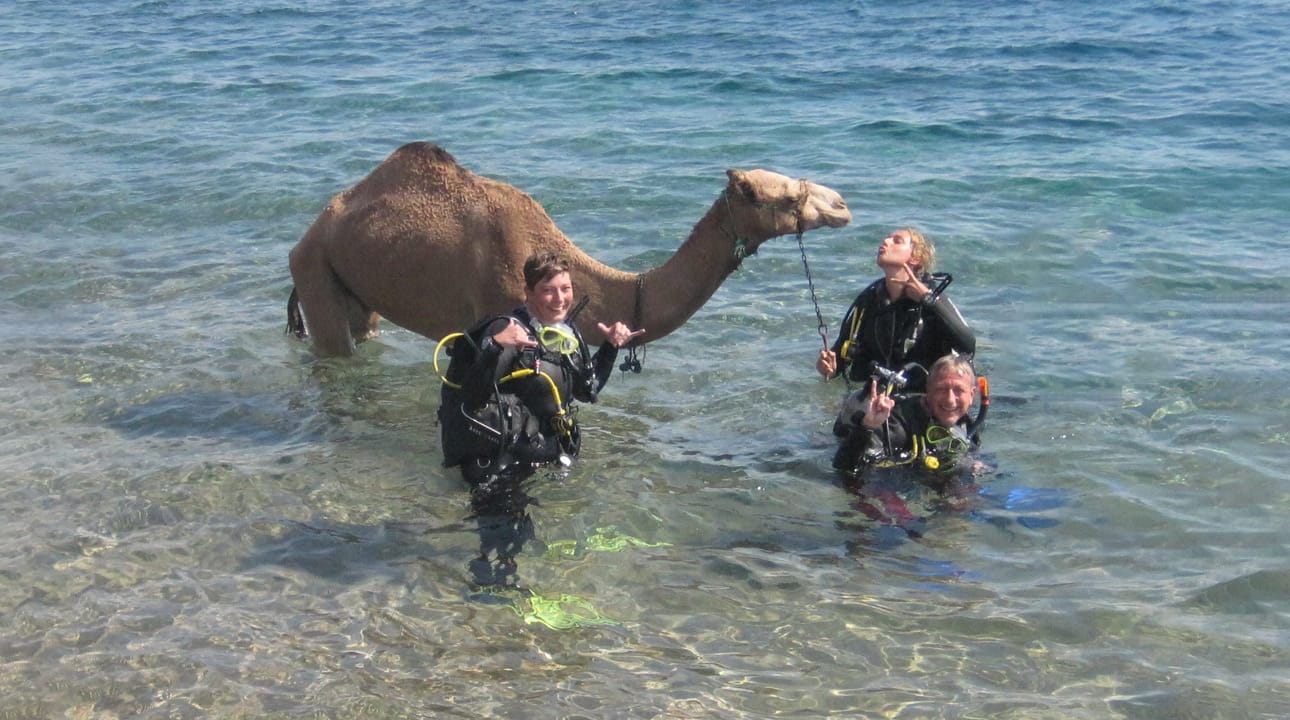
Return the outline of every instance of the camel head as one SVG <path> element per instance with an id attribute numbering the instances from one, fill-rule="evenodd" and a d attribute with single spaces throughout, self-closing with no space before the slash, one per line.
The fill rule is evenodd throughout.
<path id="1" fill-rule="evenodd" d="M 729 210 L 731 231 L 743 245 L 743 255 L 753 255 L 760 245 L 770 238 L 804 232 L 822 227 L 841 227 L 847 225 L 852 217 L 842 196 L 832 189 L 803 179 L 795 180 L 775 172 L 759 169 L 744 171 L 730 168 L 727 172 L 729 183 L 722 196 Z"/>

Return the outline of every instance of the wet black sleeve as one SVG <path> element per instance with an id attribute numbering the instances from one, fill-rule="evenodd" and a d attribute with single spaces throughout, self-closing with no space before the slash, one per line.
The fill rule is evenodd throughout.
<path id="1" fill-rule="evenodd" d="M 833 377 L 846 374 L 854 363 L 854 359 L 859 350 L 857 338 L 851 336 L 851 329 L 856 313 L 863 313 L 868 306 L 873 302 L 873 297 L 883 285 L 884 280 L 880 278 L 864 288 L 858 293 L 842 319 L 836 340 L 831 349 L 837 356 L 837 368 Z M 852 343 L 850 350 L 851 360 L 842 359 L 842 347 L 849 339 Z M 863 334 L 863 328 L 856 328 L 856 336 Z M 849 376 L 854 380 L 862 379 L 854 373 Z M 868 373 L 868 367 L 857 369 L 863 373 Z M 861 317 L 859 321 L 863 324 L 865 318 Z"/>
<path id="2" fill-rule="evenodd" d="M 963 354 L 971 355 L 975 353 L 976 344 L 975 335 L 955 306 L 946 296 L 942 295 L 930 304 L 924 304 L 938 321 L 942 341 L 948 348 Z"/>
<path id="3" fill-rule="evenodd" d="M 595 402 L 595 397 L 606 384 L 613 372 L 618 352 L 618 348 L 606 341 L 601 344 L 592 359 L 591 367 L 594 377 L 592 384 L 594 391 L 589 399 L 579 397 L 578 399 L 588 402 Z"/>
<path id="4" fill-rule="evenodd" d="M 836 369 L 830 379 L 846 373 L 850 363 L 842 357 L 842 347 L 845 342 L 850 339 L 848 335 L 853 316 L 857 311 L 858 304 L 853 303 L 842 318 L 836 339 L 831 348 L 836 357 Z"/>

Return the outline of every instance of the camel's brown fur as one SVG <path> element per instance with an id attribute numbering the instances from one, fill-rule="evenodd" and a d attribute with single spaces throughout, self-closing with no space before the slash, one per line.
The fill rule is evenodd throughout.
<path id="1" fill-rule="evenodd" d="M 828 188 L 763 170 L 730 170 L 728 186 L 670 261 L 641 275 L 618 271 L 594 260 L 571 243 L 537 202 L 513 186 L 471 173 L 435 144 L 417 142 L 400 147 L 368 176 L 332 200 L 290 253 L 290 265 L 304 321 L 320 355 L 351 355 L 357 342 L 375 335 L 379 316 L 433 339 L 461 330 L 483 316 L 509 311 L 523 301 L 522 263 L 533 253 L 550 249 L 570 257 L 576 296 L 591 297 L 579 323 L 591 343 L 600 342 L 595 323 L 621 321 L 647 329 L 641 343 L 659 339 L 679 326 L 710 297 L 727 275 L 768 238 L 823 226 L 840 227 L 851 219 L 841 196 Z M 743 254 L 736 253 L 736 238 L 743 243 Z M 303 332 L 297 316 L 292 326 Z"/>

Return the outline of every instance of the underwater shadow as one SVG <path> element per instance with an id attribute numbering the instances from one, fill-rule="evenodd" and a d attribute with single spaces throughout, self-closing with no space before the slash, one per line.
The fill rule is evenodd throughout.
<path id="1" fill-rule="evenodd" d="M 503 476 L 493 483 L 472 487 L 470 510 L 460 524 L 436 527 L 416 522 L 388 521 L 373 525 L 339 523 L 321 519 L 305 521 L 276 520 L 255 549 L 238 564 L 241 570 L 270 565 L 297 570 L 337 583 L 354 583 L 376 575 L 399 573 L 401 565 L 435 560 L 458 551 L 459 542 L 444 543 L 452 550 L 441 549 L 429 540 L 434 536 L 474 531 L 478 538 L 478 550 L 466 565 L 471 578 L 468 592 L 489 594 L 500 590 L 523 591 L 517 573 L 517 556 L 537 537 L 529 508 L 539 503 L 524 487 L 531 474 L 523 477 Z"/>
<path id="2" fill-rule="evenodd" d="M 99 409 L 102 421 L 108 427 L 128 437 L 195 438 L 215 439 L 258 446 L 268 446 L 324 440 L 324 430 L 310 413 L 293 411 L 295 404 L 292 394 L 248 394 L 214 391 L 193 391 L 162 395 L 138 404 L 111 404 Z"/>
<path id="3" fill-rule="evenodd" d="M 1011 474 L 999 472 L 991 459 L 975 472 L 964 469 L 944 477 L 906 468 L 869 469 L 856 475 L 841 475 L 836 482 L 853 497 L 849 505 L 860 517 L 837 522 L 838 527 L 859 534 L 847 544 L 854 550 L 890 549 L 904 542 L 920 540 L 931 528 L 937 518 L 954 515 L 990 525 L 1010 535 L 1018 528 L 1034 531 L 1055 527 L 1061 521 L 1048 513 L 1069 505 L 1070 491 L 1058 488 L 1014 487 L 1000 493 L 993 488 L 1007 480 Z"/>
<path id="4" fill-rule="evenodd" d="M 957 473 L 949 477 L 937 477 L 904 468 L 869 468 L 857 474 L 840 473 L 835 481 L 850 496 L 849 507 L 857 515 L 837 522 L 838 528 L 857 534 L 847 543 L 852 552 L 891 549 L 907 541 L 921 539 L 928 531 L 935 518 L 948 513 L 963 512 L 982 488 L 969 473 Z"/>
<path id="5" fill-rule="evenodd" d="M 238 570 L 246 570 L 268 565 L 303 571 L 317 577 L 339 583 L 350 584 L 378 575 L 392 573 L 400 565 L 432 556 L 436 550 L 425 538 L 428 531 L 424 524 L 388 522 L 370 526 L 331 522 L 320 520 L 305 522 L 283 520 L 277 522 L 276 532 L 261 542 L 253 552 L 238 563 Z"/>

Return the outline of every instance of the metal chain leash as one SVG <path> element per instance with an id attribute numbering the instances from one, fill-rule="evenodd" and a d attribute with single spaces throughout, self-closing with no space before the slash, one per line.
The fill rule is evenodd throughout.
<path id="1" fill-rule="evenodd" d="M 821 337 L 824 349 L 829 347 L 827 326 L 824 322 L 818 301 L 811 274 L 803 240 L 803 232 L 797 232 L 797 240 L 800 251 L 805 274 L 807 280 L 812 302 L 817 319 L 817 330 Z"/>
<path id="2" fill-rule="evenodd" d="M 820 335 L 824 349 L 828 351 L 829 347 L 827 326 L 823 319 L 808 262 L 803 240 L 803 231 L 798 231 L 797 237 L 805 274 L 812 301 L 817 319 L 817 330 Z M 850 379 L 847 373 L 842 373 L 848 396 L 852 389 Z"/>

